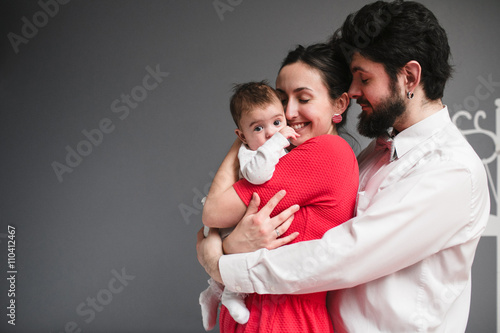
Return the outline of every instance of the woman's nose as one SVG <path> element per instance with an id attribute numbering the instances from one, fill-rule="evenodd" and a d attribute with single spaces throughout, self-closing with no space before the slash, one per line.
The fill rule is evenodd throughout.
<path id="1" fill-rule="evenodd" d="M 285 115 L 287 119 L 287 120 L 291 120 L 295 119 L 298 115 L 298 104 L 293 101 L 294 100 L 289 100 L 285 108 Z"/>

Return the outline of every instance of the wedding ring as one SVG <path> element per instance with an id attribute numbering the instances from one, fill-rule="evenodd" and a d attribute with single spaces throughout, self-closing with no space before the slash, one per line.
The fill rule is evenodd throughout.
<path id="1" fill-rule="evenodd" d="M 278 230 L 276 229 L 275 228 L 276 235 L 277 233 L 277 238 L 281 237 L 280 236 L 280 234 Z"/>

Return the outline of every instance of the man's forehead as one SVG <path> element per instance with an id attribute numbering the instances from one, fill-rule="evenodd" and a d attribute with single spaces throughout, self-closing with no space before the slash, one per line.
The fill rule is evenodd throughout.
<path id="1" fill-rule="evenodd" d="M 366 72 L 366 64 L 368 63 L 368 59 L 364 57 L 358 52 L 354 52 L 351 58 L 350 64 L 349 65 L 352 73 L 359 72 L 357 71 Z"/>
<path id="2" fill-rule="evenodd" d="M 373 61 L 356 52 L 351 58 L 351 61 L 349 65 L 352 74 L 357 73 L 374 73 L 374 72 L 378 73 L 381 71 L 386 72 L 385 67 L 383 63 Z"/>

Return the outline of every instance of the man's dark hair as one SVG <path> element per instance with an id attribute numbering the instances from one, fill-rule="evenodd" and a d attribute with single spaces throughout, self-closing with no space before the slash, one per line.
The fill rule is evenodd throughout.
<path id="1" fill-rule="evenodd" d="M 418 62 L 422 68 L 421 79 L 426 97 L 431 100 L 436 100 L 442 98 L 446 82 L 451 77 L 452 67 L 448 62 L 451 55 L 446 33 L 432 12 L 421 4 L 413 1 L 396 1 L 391 2 L 378 1 L 364 6 L 357 12 L 349 15 L 340 29 L 334 35 L 333 40 L 340 38 L 340 47 L 349 62 L 353 52 L 358 52 L 364 57 L 375 62 L 382 63 L 391 80 L 395 81 L 399 72 L 409 61 L 414 60 Z"/>

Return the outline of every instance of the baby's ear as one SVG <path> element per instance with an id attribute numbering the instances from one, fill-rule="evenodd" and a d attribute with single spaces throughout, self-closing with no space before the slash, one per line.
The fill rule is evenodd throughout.
<path id="1" fill-rule="evenodd" d="M 245 137 L 245 136 L 241 130 L 237 128 L 236 130 L 235 128 L 235 132 L 239 139 L 245 144 L 247 144 Z"/>

